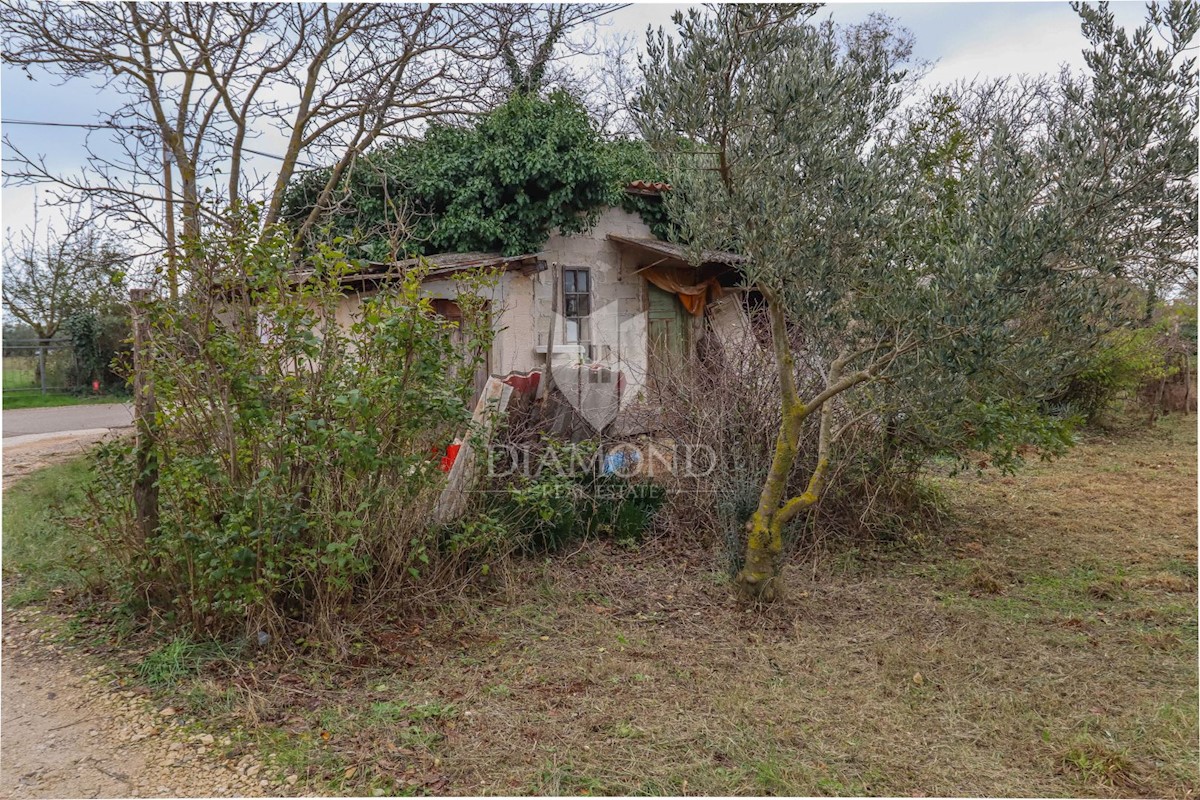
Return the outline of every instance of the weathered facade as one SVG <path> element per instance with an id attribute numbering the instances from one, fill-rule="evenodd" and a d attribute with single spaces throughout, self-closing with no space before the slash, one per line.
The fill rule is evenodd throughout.
<path id="1" fill-rule="evenodd" d="M 704 264 L 690 265 L 682 248 L 657 240 L 640 217 L 617 208 L 607 208 L 589 231 L 570 235 L 552 234 L 540 252 L 507 258 L 493 253 L 444 254 L 424 258 L 429 271 L 422 287 L 439 312 L 454 316 L 459 274 L 485 268 L 501 272 L 488 297 L 495 337 L 485 370 L 492 376 L 551 371 L 553 383 L 582 411 L 587 402 L 613 404 L 614 399 L 605 395 L 619 396 L 620 405 L 642 394 L 666 365 L 681 361 L 693 350 L 712 302 L 730 291 L 737 282 L 736 257 L 730 254 L 704 254 Z M 350 323 L 364 297 L 378 290 L 393 276 L 419 262 L 372 265 L 370 270 L 346 279 L 347 293 L 338 315 L 341 322 Z M 595 409 L 591 426 L 603 429 L 612 416 Z"/>

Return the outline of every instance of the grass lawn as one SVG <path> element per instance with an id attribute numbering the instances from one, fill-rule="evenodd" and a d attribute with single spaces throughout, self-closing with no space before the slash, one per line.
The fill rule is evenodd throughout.
<path id="1" fill-rule="evenodd" d="M 3 410 L 10 410 L 30 408 L 55 407 L 88 404 L 127 402 L 128 397 L 119 395 L 93 395 L 49 394 L 43 395 L 36 391 L 24 391 L 20 392 L 3 392 Z"/>
<path id="2" fill-rule="evenodd" d="M 788 600 L 761 614 L 738 607 L 709 555 L 650 545 L 633 552 L 601 543 L 514 567 L 494 595 L 462 599 L 434 622 L 381 621 L 376 634 L 358 644 L 365 667 L 333 669 L 314 658 L 201 668 L 201 655 L 174 641 L 142 660 L 140 675 L 164 687 L 189 714 L 240 726 L 232 750 L 246 739 L 275 754 L 281 772 L 299 772 L 298 792 L 368 794 L 374 791 L 456 794 L 879 794 L 1193 797 L 1198 791 L 1196 418 L 1172 417 L 1150 431 L 1089 439 L 1060 462 L 1038 465 L 1017 476 L 944 479 L 956 519 L 946 537 L 917 550 L 853 550 L 821 564 L 790 567 Z M 37 512 L 36 494 L 75 479 L 66 471 L 42 485 L 31 478 L 5 494 L 5 516 Z M 5 561 L 54 557 L 28 549 L 28 527 L 12 530 L 5 519 Z"/>

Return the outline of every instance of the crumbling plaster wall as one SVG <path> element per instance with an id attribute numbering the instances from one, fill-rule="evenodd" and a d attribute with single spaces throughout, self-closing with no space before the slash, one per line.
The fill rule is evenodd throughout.
<path id="1" fill-rule="evenodd" d="M 563 345 L 565 329 L 561 313 L 555 320 L 553 295 L 556 275 L 560 286 L 563 268 L 587 268 L 591 270 L 592 291 L 593 339 L 597 341 L 597 361 L 614 361 L 618 346 L 626 369 L 641 374 L 632 376 L 636 381 L 645 374 L 645 341 L 638 341 L 637 321 L 645 318 L 645 283 L 636 273 L 636 265 L 606 236 L 651 237 L 649 227 L 637 216 L 618 208 L 609 208 L 600 213 L 596 224 L 586 232 L 565 236 L 553 232 L 539 255 L 549 268 L 526 275 L 516 271 L 504 272 L 489 293 L 497 332 L 491 356 L 492 373 L 501 375 L 546 367 L 545 347 L 553 324 L 555 345 Z M 421 289 L 431 299 L 455 299 L 458 287 L 452 278 L 428 280 Z M 351 324 L 363 299 L 373 292 L 349 293 L 338 307 L 337 319 L 341 325 Z M 616 334 L 619 327 L 625 335 Z"/>

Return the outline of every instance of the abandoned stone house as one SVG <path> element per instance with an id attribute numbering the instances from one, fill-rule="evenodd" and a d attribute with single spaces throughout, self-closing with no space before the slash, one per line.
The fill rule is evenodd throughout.
<path id="1" fill-rule="evenodd" d="M 683 247 L 657 239 L 638 215 L 612 206 L 601 211 L 595 225 L 585 232 L 567 235 L 554 232 L 539 252 L 506 257 L 496 253 L 449 253 L 424 257 L 428 270 L 422 287 L 438 312 L 452 319 L 458 314 L 456 276 L 475 270 L 493 270 L 501 274 L 486 297 L 496 338 L 476 379 L 476 396 L 484 395 L 489 378 L 551 374 L 554 383 L 596 431 L 606 428 L 629 401 L 643 396 L 672 369 L 684 362 L 706 330 L 728 331 L 745 325 L 736 255 L 729 253 L 705 253 L 701 264 L 691 264 Z M 414 259 L 396 263 L 374 263 L 343 280 L 347 291 L 338 313 L 339 322 L 348 324 L 364 298 L 419 261 Z M 635 182 L 626 191 L 649 193 L 665 190 L 665 185 Z"/>

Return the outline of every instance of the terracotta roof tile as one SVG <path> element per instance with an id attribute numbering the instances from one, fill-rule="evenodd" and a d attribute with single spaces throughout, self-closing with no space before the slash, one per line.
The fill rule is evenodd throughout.
<path id="1" fill-rule="evenodd" d="M 641 194 L 658 194 L 671 190 L 671 184 L 659 181 L 634 180 L 626 185 L 626 191 Z"/>

